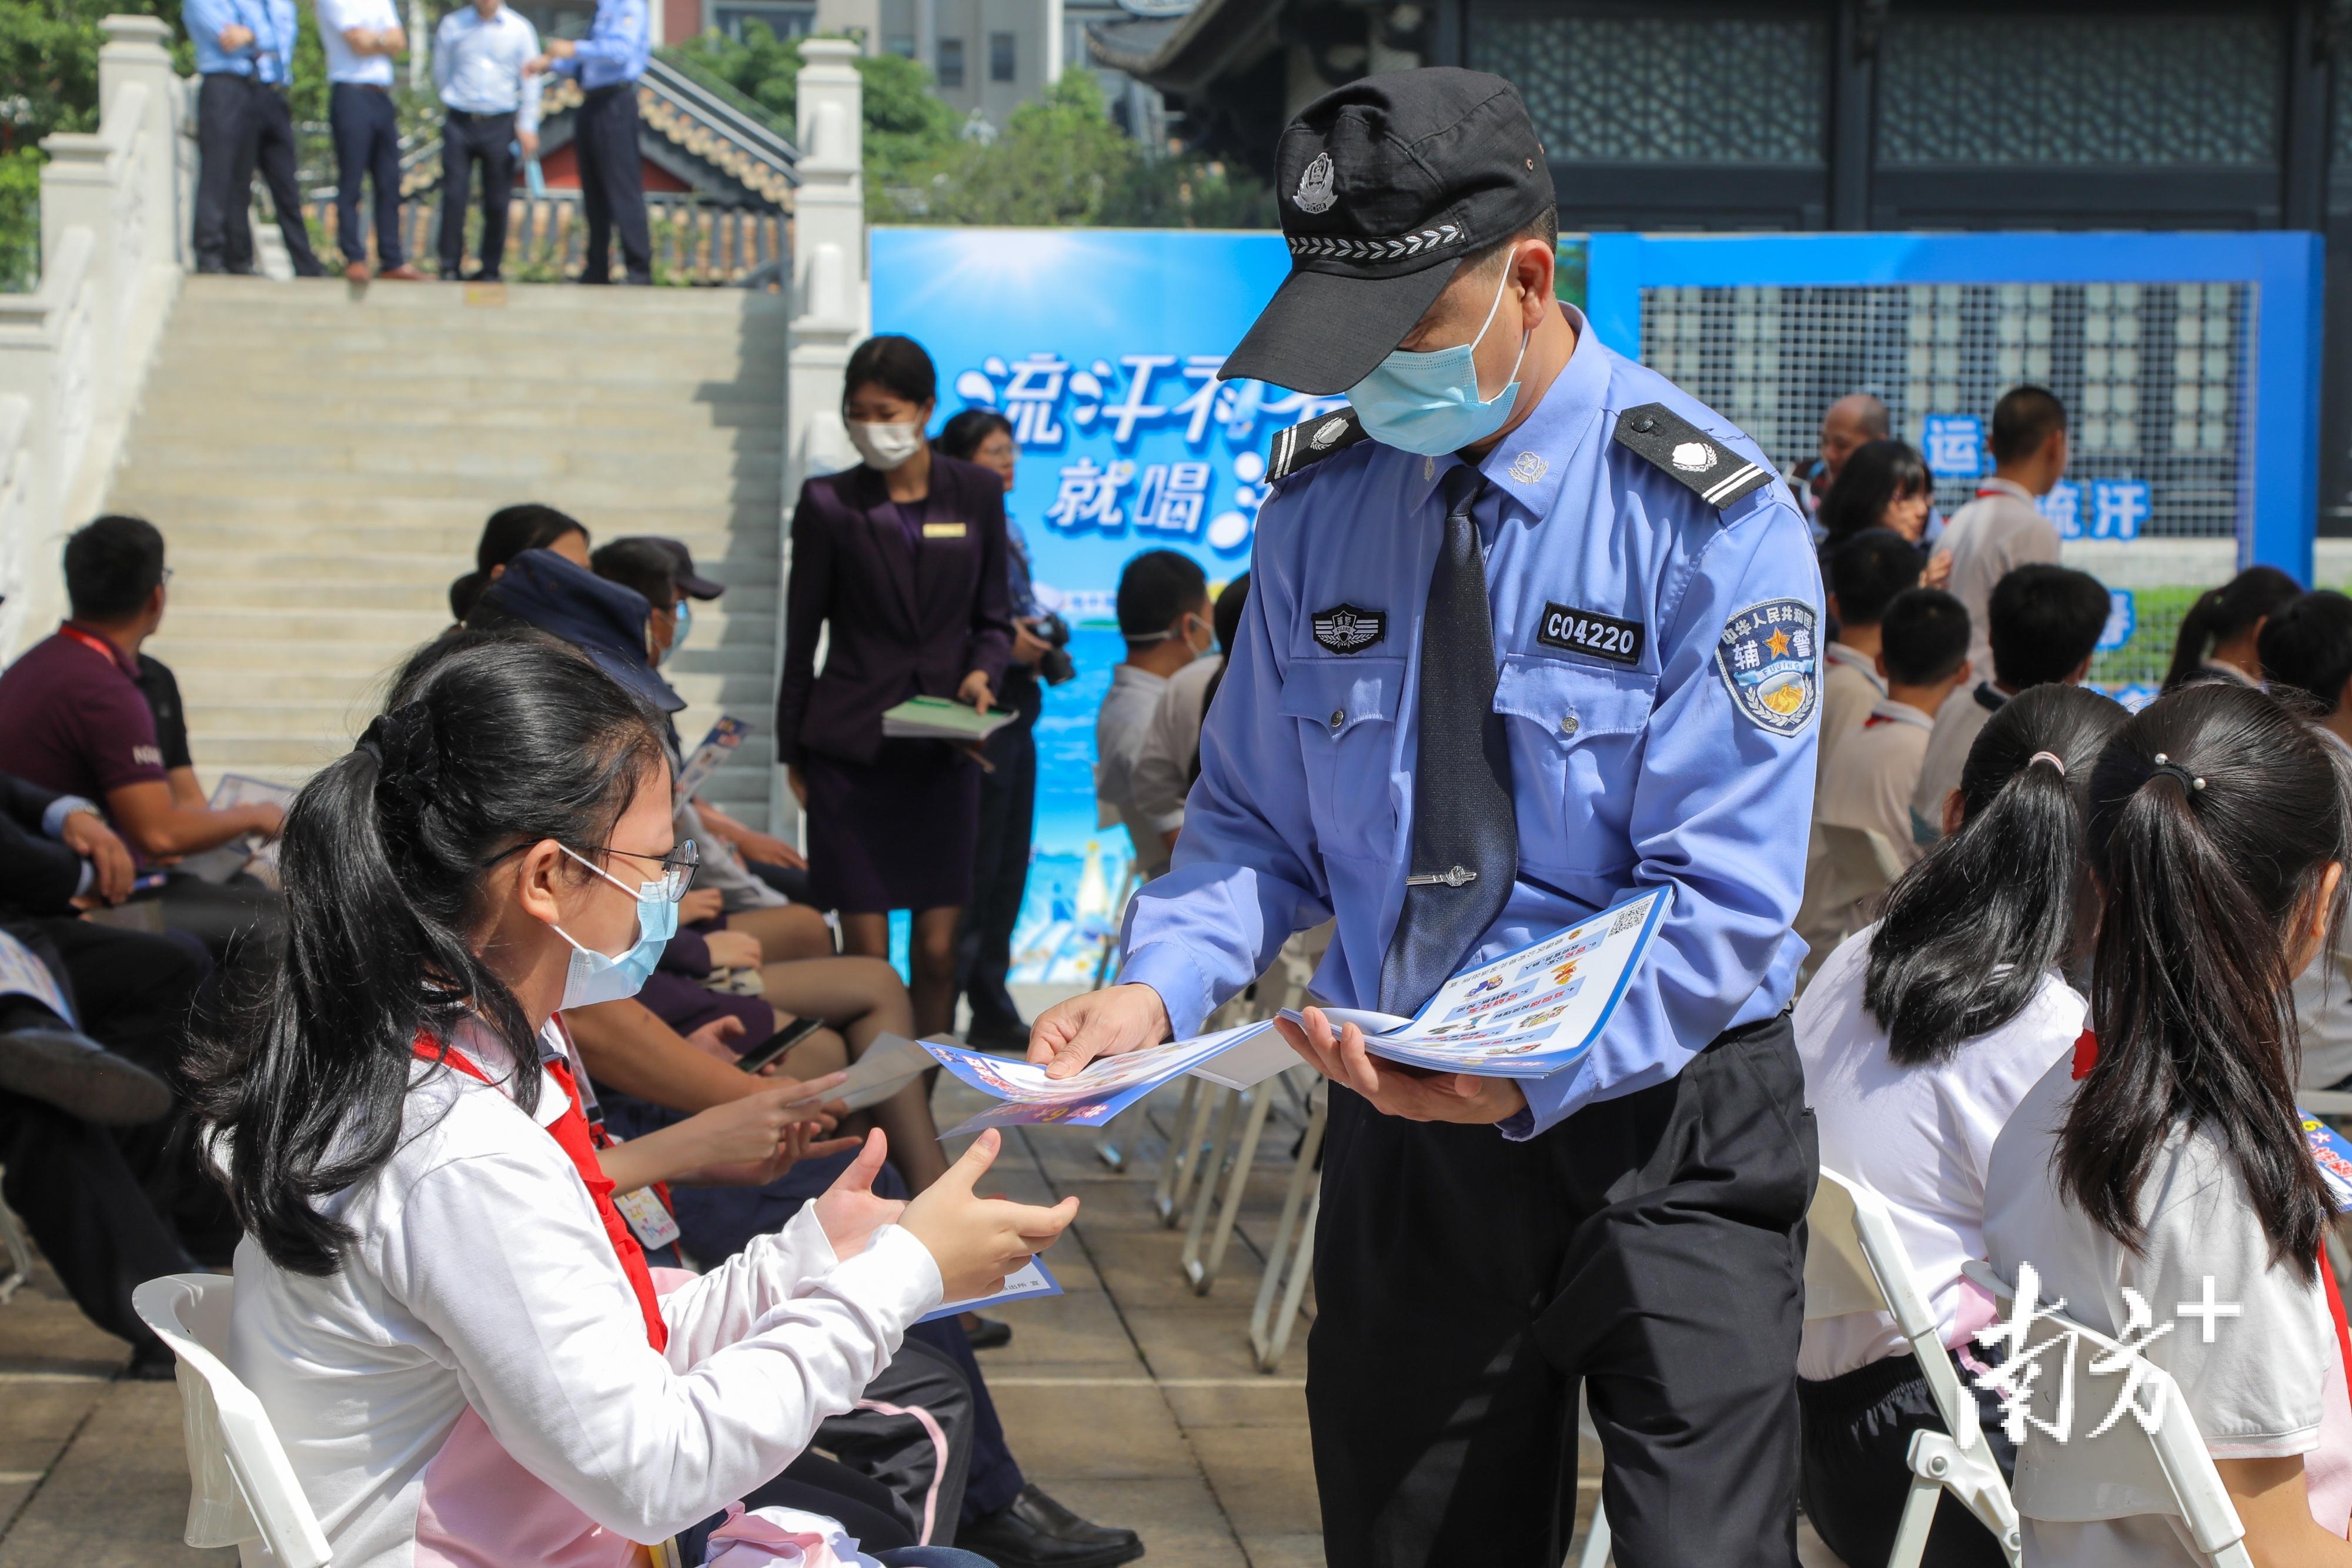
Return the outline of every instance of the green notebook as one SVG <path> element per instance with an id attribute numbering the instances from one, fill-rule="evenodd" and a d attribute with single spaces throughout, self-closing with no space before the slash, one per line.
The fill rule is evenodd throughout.
<path id="1" fill-rule="evenodd" d="M 966 742 L 981 741 L 1010 721 L 1013 716 L 1001 710 L 983 715 L 976 709 L 955 701 L 919 695 L 886 711 L 883 719 L 885 737 L 935 738 Z"/>

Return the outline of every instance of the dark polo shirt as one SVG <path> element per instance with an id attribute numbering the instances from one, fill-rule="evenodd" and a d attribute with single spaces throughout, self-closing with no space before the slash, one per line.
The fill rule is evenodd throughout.
<path id="1" fill-rule="evenodd" d="M 68 623 L 57 633 L 35 645 L 0 674 L 0 760 L 9 772 L 42 788 L 104 802 L 109 792 L 125 786 L 167 779 L 153 711 L 138 681 L 139 667 L 104 637 Z"/>

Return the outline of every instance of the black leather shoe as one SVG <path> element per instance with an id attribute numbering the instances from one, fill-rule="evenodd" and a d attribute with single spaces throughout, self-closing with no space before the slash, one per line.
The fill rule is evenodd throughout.
<path id="1" fill-rule="evenodd" d="M 1032 1484 L 1005 1508 L 957 1532 L 956 1546 L 990 1559 L 1000 1568 L 1111 1568 L 1143 1557 L 1145 1547 L 1133 1531 L 1102 1527 L 1081 1519 Z"/>
<path id="2" fill-rule="evenodd" d="M 1013 1335 L 1012 1325 L 1001 1320 L 993 1320 L 973 1314 L 971 1322 L 966 1329 L 968 1343 L 973 1351 L 996 1349 L 1009 1343 Z"/>
<path id="3" fill-rule="evenodd" d="M 47 1103 L 90 1123 L 105 1125 L 130 1125 L 159 1120 L 172 1110 L 172 1092 L 160 1078 L 61 1023 L 0 1032 L 0 1088 Z"/>

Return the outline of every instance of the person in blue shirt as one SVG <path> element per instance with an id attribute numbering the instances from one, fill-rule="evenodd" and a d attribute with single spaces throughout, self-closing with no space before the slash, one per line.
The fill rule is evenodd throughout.
<path id="1" fill-rule="evenodd" d="M 1331 1083 L 1307 1390 L 1329 1563 L 1558 1568 L 1575 1523 L 1579 1385 L 1607 1459 L 1603 1496 L 1622 1563 L 1793 1568 L 1803 1228 L 1818 1157 L 1789 1018 L 1815 761 L 1822 596 L 1807 525 L 1756 444 L 1662 377 L 1611 350 L 1554 292 L 1558 197 L 1517 92 L 1498 77 L 1446 68 L 1369 76 L 1311 103 L 1283 134 L 1276 185 L 1295 269 L 1222 371 L 1315 393 L 1346 390 L 1349 406 L 1277 436 L 1251 564 L 1252 592 L 1210 716 L 1171 873 L 1141 889 L 1127 915 L 1120 982 L 1042 1016 L 1028 1054 L 1065 1077 L 1096 1057 L 1185 1035 L 1269 965 L 1288 936 L 1337 915 L 1337 934 L 1313 988 L 1329 1002 L 1412 1015 L 1447 977 L 1655 887 L 1671 906 L 1601 1039 L 1574 1065 L 1537 1082 L 1423 1073 L 1380 1062 L 1314 1008 L 1290 1041 Z"/>
<path id="2" fill-rule="evenodd" d="M 197 132 L 200 160 L 192 240 L 198 272 L 251 274 L 256 268 L 248 213 L 252 179 L 257 169 L 268 187 L 293 269 L 298 277 L 320 277 L 323 270 L 310 243 L 297 176 L 294 130 L 287 95 L 299 26 L 293 0 L 186 0 L 182 16 L 193 45 L 198 75 Z"/>
<path id="3" fill-rule="evenodd" d="M 547 72 L 577 78 L 585 96 L 574 116 L 572 127 L 587 231 L 582 283 L 610 283 L 610 241 L 618 229 L 627 283 L 650 285 L 650 241 L 638 145 L 635 83 L 646 68 L 649 56 L 648 15 L 645 0 L 599 0 L 588 37 L 579 39 L 551 38 L 544 52 L 524 66 L 528 74 Z"/>

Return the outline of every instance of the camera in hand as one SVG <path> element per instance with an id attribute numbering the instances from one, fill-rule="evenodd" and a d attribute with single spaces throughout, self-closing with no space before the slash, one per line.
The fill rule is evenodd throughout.
<path id="1" fill-rule="evenodd" d="M 1066 648 L 1071 634 L 1066 622 L 1057 614 L 1050 612 L 1030 622 L 1032 631 L 1043 641 L 1050 644 L 1048 651 L 1036 661 L 1039 674 L 1048 685 L 1058 685 L 1075 678 L 1075 665 Z"/>

